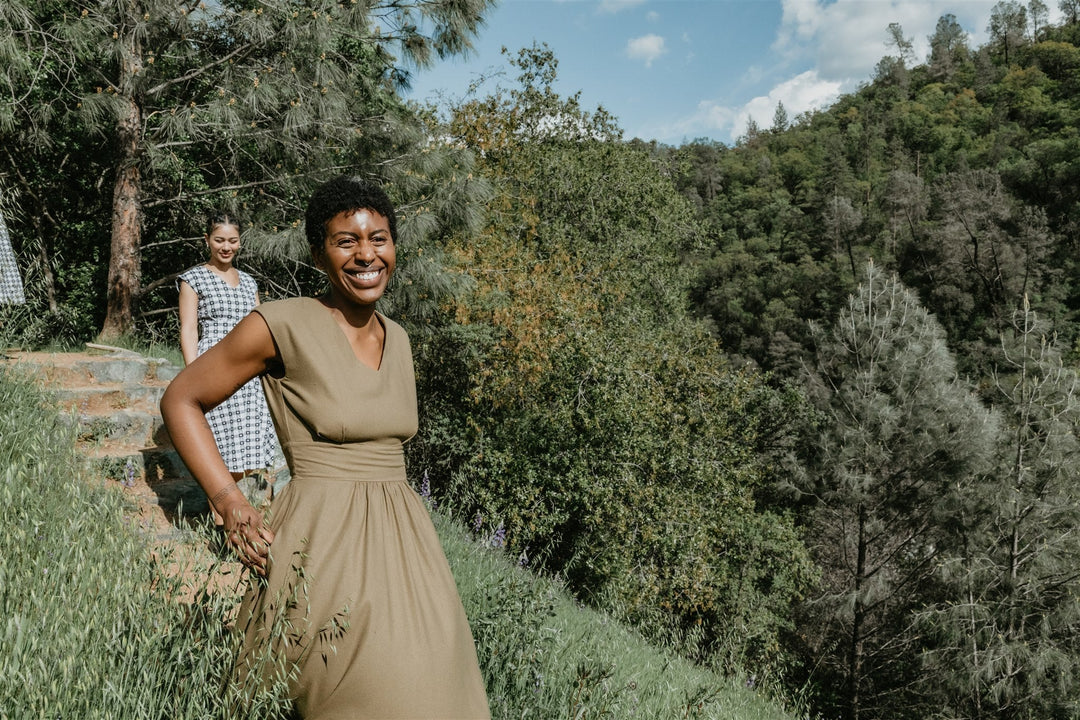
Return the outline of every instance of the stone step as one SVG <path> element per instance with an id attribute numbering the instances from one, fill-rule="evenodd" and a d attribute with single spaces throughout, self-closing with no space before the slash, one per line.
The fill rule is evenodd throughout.
<path id="1" fill-rule="evenodd" d="M 175 516 L 201 515 L 209 510 L 209 503 L 205 494 L 195 481 L 189 478 L 188 480 L 176 479 L 159 482 L 151 485 L 151 489 L 157 497 L 157 504 L 170 515 Z"/>
<path id="2" fill-rule="evenodd" d="M 132 474 L 144 479 L 149 485 L 174 478 L 191 479 L 191 476 L 175 449 L 155 446 L 138 448 L 127 446 L 83 447 L 81 451 L 86 457 L 96 464 L 102 474 L 107 478 L 122 482 L 130 478 Z"/>
<path id="3" fill-rule="evenodd" d="M 200 514 L 209 510 L 208 499 L 197 482 L 191 476 L 175 451 L 156 448 L 148 448 L 139 452 L 125 453 L 115 451 L 107 454 L 86 453 L 100 475 L 130 488 L 147 487 L 152 496 L 151 501 L 173 516 Z M 288 469 L 282 466 L 274 476 L 251 476 L 243 478 L 238 483 L 251 503 L 257 506 L 269 500 L 275 492 L 280 492 L 289 479 Z"/>
<path id="4" fill-rule="evenodd" d="M 149 447 L 136 450 L 112 447 L 103 449 L 91 448 L 83 451 L 99 475 L 130 488 L 145 484 L 153 495 L 153 502 L 172 513 L 192 514 L 205 512 L 209 506 L 205 494 L 190 474 L 175 450 L 157 447 Z"/>
<path id="5" fill-rule="evenodd" d="M 168 436 L 164 429 L 159 415 L 139 410 L 124 409 L 106 414 L 79 413 L 60 415 L 61 422 L 73 422 L 77 429 L 78 442 L 85 444 L 92 444 L 96 442 L 123 442 L 139 447 L 153 444 L 157 444 L 156 437 L 162 434 L 167 440 Z"/>
<path id="6" fill-rule="evenodd" d="M 52 389 L 64 412 L 62 417 L 76 427 L 79 449 L 100 477 L 121 484 L 159 526 L 170 527 L 182 522 L 183 517 L 205 513 L 209 508 L 208 500 L 177 454 L 160 417 L 158 404 L 169 382 L 181 369 L 162 359 L 146 358 L 130 351 L 87 344 L 87 353 L 16 353 L 11 361 L 29 368 Z M 283 457 L 278 457 L 274 476 L 267 479 L 245 478 L 240 484 L 254 504 L 269 499 L 272 485 L 279 492 L 290 477 Z"/>
<path id="7" fill-rule="evenodd" d="M 61 385 L 78 386 L 96 383 L 114 383 L 124 385 L 154 384 L 165 385 L 179 372 L 179 368 L 164 359 L 147 358 L 129 351 L 116 351 L 116 353 L 90 356 L 59 353 L 18 353 L 15 357 L 16 362 L 31 365 L 46 382 Z"/>
<path id="8" fill-rule="evenodd" d="M 78 449 L 91 467 L 94 476 L 121 485 L 138 509 L 133 517 L 159 539 L 170 537 L 184 526 L 185 518 L 203 514 L 209 509 L 207 498 L 176 453 L 160 417 L 158 403 L 170 381 L 180 369 L 163 359 L 146 358 L 131 351 L 87 344 L 86 351 L 71 353 L 29 352 L 13 351 L 2 361 L 26 371 L 51 390 L 61 408 L 61 418 L 76 429 Z"/>
<path id="9" fill-rule="evenodd" d="M 143 358 L 109 357 L 102 357 L 77 361 L 66 368 L 58 368 L 55 377 L 66 384 L 75 384 L 80 380 L 102 383 L 137 384 L 154 380 L 148 363 Z"/>
<path id="10" fill-rule="evenodd" d="M 166 385 L 125 384 L 96 384 L 79 386 L 67 385 L 53 388 L 60 406 L 82 414 L 93 415 L 108 414 L 117 410 L 136 408 L 146 412 L 156 413 L 160 399 L 166 389 Z"/>

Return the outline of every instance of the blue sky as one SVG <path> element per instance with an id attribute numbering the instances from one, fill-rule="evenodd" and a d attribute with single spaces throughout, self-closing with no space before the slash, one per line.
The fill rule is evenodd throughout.
<path id="1" fill-rule="evenodd" d="M 790 117 L 826 105 L 870 79 L 880 57 L 895 52 L 887 46 L 889 23 L 900 22 L 905 36 L 914 42 L 917 61 L 924 61 L 938 17 L 950 12 L 969 34 L 972 47 L 986 42 L 986 29 L 993 0 L 502 0 L 474 43 L 475 50 L 468 59 L 446 60 L 415 74 L 410 100 L 460 99 L 470 83 L 483 75 L 498 75 L 483 88 L 493 88 L 495 83 L 513 87 L 515 74 L 500 51 L 503 45 L 513 52 L 536 43 L 547 43 L 559 61 L 557 90 L 565 96 L 579 91 L 586 111 L 601 106 L 616 116 L 626 138 L 638 137 L 674 145 L 703 136 L 729 144 L 745 132 L 750 116 L 761 126 L 770 127 L 778 101 L 783 103 Z M 1056 2 L 1049 2 L 1052 21 L 1057 21 Z"/>

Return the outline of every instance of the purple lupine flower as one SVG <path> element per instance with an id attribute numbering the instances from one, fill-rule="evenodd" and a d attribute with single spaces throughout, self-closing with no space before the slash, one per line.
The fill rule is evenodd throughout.
<path id="1" fill-rule="evenodd" d="M 474 520 L 472 529 L 474 533 L 479 533 L 483 525 L 483 517 L 479 510 L 478 512 L 477 510 Z"/>
<path id="2" fill-rule="evenodd" d="M 505 538 L 506 534 L 505 527 L 501 521 L 498 527 L 490 539 L 490 545 L 494 548 L 501 548 L 505 547 L 506 542 Z"/>
<path id="3" fill-rule="evenodd" d="M 125 469 L 125 477 L 122 483 L 124 487 L 130 488 L 135 486 L 135 466 L 130 458 L 126 460 Z"/>
<path id="4" fill-rule="evenodd" d="M 528 566 L 529 558 L 527 553 L 528 547 L 526 546 L 522 551 L 518 559 L 517 563 L 518 567 L 524 568 Z"/>
<path id="5" fill-rule="evenodd" d="M 436 508 L 436 503 L 432 495 L 428 470 L 425 468 L 421 485 L 420 494 L 421 498 L 427 503 L 430 508 Z"/>

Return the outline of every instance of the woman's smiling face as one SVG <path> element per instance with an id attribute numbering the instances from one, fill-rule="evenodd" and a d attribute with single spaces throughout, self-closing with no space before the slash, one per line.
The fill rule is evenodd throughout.
<path id="1" fill-rule="evenodd" d="M 367 208 L 339 213 L 326 222 L 325 238 L 321 253 L 315 259 L 316 264 L 327 274 L 331 287 L 331 294 L 348 303 L 360 305 L 373 305 L 384 293 L 395 266 L 396 258 L 395 246 L 386 217 Z"/>
<path id="2" fill-rule="evenodd" d="M 225 223 L 215 224 L 206 236 L 206 240 L 210 253 L 212 262 L 221 267 L 227 267 L 231 265 L 239 251 L 240 247 L 239 231 L 236 225 Z"/>

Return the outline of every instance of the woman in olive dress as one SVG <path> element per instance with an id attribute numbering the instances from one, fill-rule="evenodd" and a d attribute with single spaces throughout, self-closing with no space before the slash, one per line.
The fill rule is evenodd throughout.
<path id="1" fill-rule="evenodd" d="M 162 413 L 178 450 L 224 520 L 227 540 L 249 568 L 266 579 L 253 584 L 241 607 L 239 624 L 246 628 L 245 659 L 259 656 L 283 614 L 290 638 L 281 651 L 296 670 L 290 686 L 300 716 L 322 720 L 343 718 L 489 718 L 489 713 L 472 637 L 453 579 L 425 505 L 406 480 L 402 444 L 417 432 L 417 411 L 412 359 L 407 335 L 399 325 L 375 310 L 395 267 L 396 213 L 379 186 L 343 175 L 317 188 L 306 211 L 306 231 L 315 264 L 327 275 L 329 290 L 318 298 L 302 297 L 262 304 L 221 341 L 180 373 L 161 400 Z M 203 413 L 253 377 L 261 377 L 292 479 L 272 505 L 267 523 L 238 491 L 213 444 Z"/>

